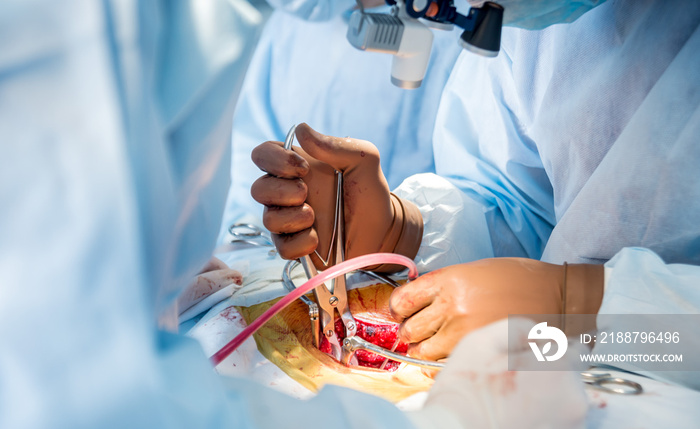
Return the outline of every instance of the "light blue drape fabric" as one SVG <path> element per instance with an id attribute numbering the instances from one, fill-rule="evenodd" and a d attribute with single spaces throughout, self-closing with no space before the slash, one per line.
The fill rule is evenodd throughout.
<path id="1" fill-rule="evenodd" d="M 255 40 L 262 17 L 245 2 L 233 0 L 215 2 L 171 1 L 10 0 L 0 4 L 0 249 L 0 428 L 213 428 L 308 427 L 310 415 L 318 421 L 334 421 L 336 426 L 364 428 L 410 425 L 397 408 L 377 398 L 344 389 L 328 389 L 311 402 L 296 401 L 241 379 L 226 384 L 215 374 L 196 341 L 157 331 L 156 320 L 170 305 L 175 294 L 209 256 L 214 245 L 220 218 L 204 199 L 216 194 L 214 180 L 229 141 L 226 106 L 233 105 L 250 48 Z M 363 413 L 353 413 L 349 404 L 356 404 Z"/>
<path id="2" fill-rule="evenodd" d="M 539 32 L 504 28 L 502 51 L 495 60 L 462 53 L 443 94 L 433 138 L 437 174 L 447 178 L 469 201 L 451 200 L 455 211 L 475 203 L 481 210 L 469 209 L 474 218 L 460 217 L 458 225 L 480 238 L 485 220 L 495 256 L 527 256 L 553 262 L 605 262 L 625 246 L 649 247 L 667 262 L 700 264 L 700 168 L 700 146 L 696 144 L 700 79 L 698 71 L 700 4 L 692 1 L 609 1 L 567 25 L 555 25 Z M 453 243 L 467 253 L 474 252 L 467 240 Z M 416 189 L 410 178 L 405 187 Z M 446 188 L 440 187 L 435 192 L 438 196 Z"/>

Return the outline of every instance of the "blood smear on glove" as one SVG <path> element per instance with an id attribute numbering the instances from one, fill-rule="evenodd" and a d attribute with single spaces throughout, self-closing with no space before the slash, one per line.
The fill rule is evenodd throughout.
<path id="1" fill-rule="evenodd" d="M 398 323 L 382 320 L 369 314 L 363 315 L 354 314 L 357 330 L 356 335 L 363 339 L 386 349 L 391 350 L 397 340 L 399 325 Z M 386 358 L 375 353 L 364 350 L 357 350 L 355 353 L 359 366 L 371 368 L 379 369 Z M 341 319 L 336 319 L 335 326 L 335 331 L 341 343 L 346 336 L 344 326 Z M 390 372 L 396 371 L 401 363 L 393 360 L 388 360 L 383 369 Z M 320 350 L 325 353 L 331 354 L 331 346 L 325 337 L 322 336 Z M 408 344 L 399 342 L 395 352 L 404 354 L 407 352 Z"/>

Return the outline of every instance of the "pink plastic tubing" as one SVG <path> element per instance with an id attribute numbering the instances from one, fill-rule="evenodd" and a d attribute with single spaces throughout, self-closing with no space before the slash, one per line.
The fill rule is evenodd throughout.
<path id="1" fill-rule="evenodd" d="M 414 262 L 405 256 L 389 253 L 375 253 L 353 258 L 338 264 L 314 277 L 282 298 L 248 326 L 244 330 L 210 358 L 211 363 L 216 366 L 220 363 L 234 351 L 263 325 L 292 302 L 321 284 L 336 277 L 367 266 L 382 264 L 396 264 L 406 266 L 409 270 L 408 277 L 410 281 L 418 277 L 418 271 Z"/>

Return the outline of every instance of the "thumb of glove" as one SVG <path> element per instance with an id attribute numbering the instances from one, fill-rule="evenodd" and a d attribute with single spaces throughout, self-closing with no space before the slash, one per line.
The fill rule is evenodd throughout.
<path id="1" fill-rule="evenodd" d="M 381 178 L 385 185 L 386 182 L 381 174 L 380 163 L 380 155 L 378 149 L 370 142 L 358 139 L 327 136 L 317 132 L 304 122 L 296 127 L 296 137 L 304 151 L 310 156 L 331 166 L 338 171 L 345 172 L 357 168 L 369 171 L 380 172 Z"/>
<path id="2" fill-rule="evenodd" d="M 317 268 L 324 269 L 331 260 L 336 193 L 334 169 L 343 173 L 343 208 L 345 235 L 345 257 L 350 258 L 370 253 L 391 252 L 402 254 L 411 258 L 415 257 L 422 237 L 422 218 L 417 207 L 391 194 L 388 184 L 381 171 L 379 150 L 371 143 L 360 139 L 332 137 L 318 133 L 304 122 L 296 127 L 296 137 L 302 149 L 293 149 L 309 162 L 309 171 L 302 179 L 308 190 L 305 202 L 313 209 L 314 215 L 313 229 L 319 239 L 311 257 Z M 367 268 L 385 272 L 393 272 L 403 268 L 390 265 Z"/>
<path id="3" fill-rule="evenodd" d="M 412 207 L 406 208 L 407 204 L 391 194 L 388 184 L 381 170 L 379 150 L 371 143 L 363 140 L 328 136 L 318 133 L 303 122 L 296 129 L 296 137 L 305 153 L 309 156 L 343 173 L 344 222 L 346 243 L 345 256 L 349 258 L 382 251 L 400 253 L 412 258 L 416 254 L 422 235 L 422 219 L 417 209 Z M 333 224 L 331 217 L 332 209 L 319 209 L 329 198 L 328 191 L 324 192 L 314 182 L 319 181 L 316 177 L 315 171 L 311 171 L 304 179 L 310 189 L 306 200 L 316 213 L 315 227 L 318 232 L 321 255 L 328 246 L 323 238 L 332 236 L 330 228 Z M 402 268 L 395 266 L 377 266 L 367 268 L 390 273 Z M 410 227 L 404 224 L 412 222 Z M 322 181 L 327 184 L 327 178 Z"/>

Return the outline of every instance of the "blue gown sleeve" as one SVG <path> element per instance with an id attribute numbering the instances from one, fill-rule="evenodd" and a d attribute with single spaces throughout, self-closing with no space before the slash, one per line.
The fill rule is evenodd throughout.
<path id="1" fill-rule="evenodd" d="M 453 212 L 462 213 L 453 228 L 445 229 L 431 219 L 432 213 L 422 209 L 425 223 L 424 240 L 432 235 L 465 257 L 448 260 L 464 262 L 480 255 L 505 256 L 518 256 L 539 259 L 555 222 L 551 184 L 547 176 L 536 146 L 529 137 L 520 117 L 526 114 L 526 108 L 522 106 L 508 64 L 510 60 L 506 52 L 493 59 L 483 58 L 466 52 L 461 54 L 444 90 L 438 112 L 433 139 L 436 173 L 446 179 L 434 189 L 427 189 L 422 192 L 425 207 L 447 204 Z M 449 189 L 461 191 L 462 195 L 446 201 L 440 197 Z M 453 240 L 450 234 L 460 228 L 473 238 Z M 489 249 L 479 249 L 488 239 L 491 243 Z M 504 39 L 509 36 L 504 29 Z M 404 193 L 405 198 L 414 198 Z"/>

